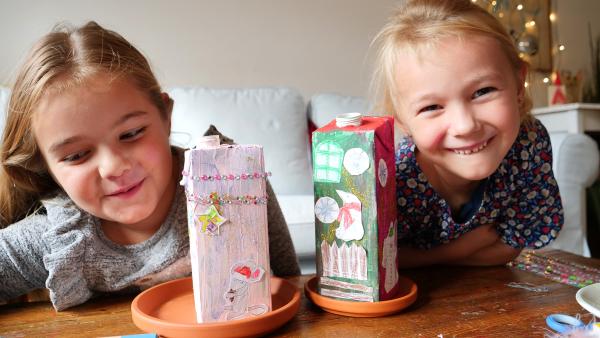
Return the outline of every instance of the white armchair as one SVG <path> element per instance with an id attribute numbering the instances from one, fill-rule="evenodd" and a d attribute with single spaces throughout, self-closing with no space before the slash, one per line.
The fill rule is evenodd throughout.
<path id="1" fill-rule="evenodd" d="M 589 136 L 579 133 L 551 132 L 550 136 L 553 149 L 553 171 L 559 187 L 564 211 L 564 225 L 557 239 L 548 248 L 560 249 L 588 257 L 590 253 L 587 241 L 586 189 L 592 185 L 598 176 L 600 157 L 596 142 Z"/>

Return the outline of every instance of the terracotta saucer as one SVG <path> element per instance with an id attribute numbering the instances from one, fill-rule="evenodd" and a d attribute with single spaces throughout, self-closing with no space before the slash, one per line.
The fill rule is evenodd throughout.
<path id="1" fill-rule="evenodd" d="M 224 322 L 200 324 L 196 323 L 192 284 L 192 278 L 188 277 L 157 285 L 139 294 L 133 301 L 131 307 L 133 322 L 137 327 L 146 332 L 156 333 L 162 336 L 171 337 L 253 337 L 260 336 L 275 330 L 294 317 L 300 306 L 300 291 L 287 280 L 271 276 L 272 311 L 260 316 Z"/>
<path id="2" fill-rule="evenodd" d="M 323 296 L 317 292 L 317 285 L 318 277 L 312 277 L 304 286 L 306 296 L 314 303 L 326 311 L 340 315 L 354 317 L 377 317 L 389 315 L 399 311 L 411 305 L 417 298 L 417 285 L 411 280 L 405 277 L 399 276 L 400 288 L 396 298 L 384 301 L 376 302 L 368 302 L 346 301 Z"/>

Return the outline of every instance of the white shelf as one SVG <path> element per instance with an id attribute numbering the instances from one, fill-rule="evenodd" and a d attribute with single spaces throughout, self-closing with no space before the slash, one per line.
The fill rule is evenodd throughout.
<path id="1" fill-rule="evenodd" d="M 600 131 L 600 104 L 586 103 L 569 103 L 571 104 L 557 105 L 553 106 L 536 108 L 532 110 L 532 114 L 542 122 L 550 132 L 583 133 L 587 131 Z"/>
<path id="2" fill-rule="evenodd" d="M 600 104 L 592 103 L 568 103 L 570 104 L 554 105 L 555 106 L 541 107 L 532 109 L 532 113 L 535 115 L 543 114 L 560 112 L 574 110 L 600 110 Z"/>

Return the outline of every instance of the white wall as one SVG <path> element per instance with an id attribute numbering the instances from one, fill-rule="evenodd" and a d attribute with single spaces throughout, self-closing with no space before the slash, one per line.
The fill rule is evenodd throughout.
<path id="1" fill-rule="evenodd" d="M 217 87 L 275 86 L 282 85 L 298 88 L 306 97 L 318 92 L 335 92 L 354 95 L 366 95 L 371 68 L 367 58 L 369 43 L 399 1 L 393 0 L 167 0 L 52 0 L 0 0 L 0 85 L 9 85 L 14 71 L 28 49 L 37 38 L 49 31 L 56 22 L 67 21 L 76 24 L 92 19 L 122 34 L 148 56 L 163 86 L 194 85 Z M 557 11 L 557 20 L 553 25 L 553 38 L 567 47 L 560 57 L 560 68 L 575 71 L 589 68 L 589 53 L 586 23 L 591 22 L 594 37 L 600 35 L 600 0 L 552 0 L 552 7 Z M 536 107 L 546 105 L 546 86 L 540 81 L 546 74 L 533 74 L 531 90 Z"/>
<path id="2" fill-rule="evenodd" d="M 592 36 L 595 41 L 600 35 L 600 1 L 596 0 L 554 0 L 554 4 L 557 14 L 557 18 L 555 24 L 554 38 L 557 43 L 563 43 L 566 48 L 555 61 L 557 66 L 575 71 L 579 69 L 588 69 L 590 64 L 590 55 L 588 39 L 588 22 L 591 26 L 592 32 Z"/>
<path id="3" fill-rule="evenodd" d="M 391 0 L 195 0 L 150 1 L 144 0 L 104 0 L 100 1 L 80 0 L 0 0 L 0 84 L 9 85 L 16 67 L 33 42 L 52 28 L 55 23 L 64 20 L 77 24 L 92 19 L 124 36 L 148 56 L 163 86 L 194 85 L 218 87 L 272 86 L 283 85 L 298 88 L 306 97 L 318 92 L 331 91 L 362 96 L 367 92 L 370 69 L 365 57 L 372 38 L 382 25 L 396 2 Z"/>
<path id="4" fill-rule="evenodd" d="M 569 70 L 573 74 L 577 73 L 579 70 L 583 70 L 588 80 L 591 73 L 590 64 L 590 54 L 588 34 L 588 22 L 591 26 L 592 36 L 594 40 L 600 35 L 600 0 L 552 0 L 552 7 L 556 14 L 556 21 L 552 24 L 553 54 L 554 69 Z M 530 90 L 535 106 L 543 106 L 547 105 L 547 85 L 542 83 L 542 79 L 549 74 L 541 73 L 536 74 L 532 74 Z M 558 52 L 555 47 L 560 44 L 564 44 L 566 48 L 563 52 Z"/>

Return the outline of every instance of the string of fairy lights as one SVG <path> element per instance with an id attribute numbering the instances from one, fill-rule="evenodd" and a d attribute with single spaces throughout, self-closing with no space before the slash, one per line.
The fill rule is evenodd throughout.
<path id="1" fill-rule="evenodd" d="M 528 61 L 538 54 L 540 46 L 540 26 L 541 20 L 546 20 L 545 15 L 547 15 L 550 22 L 549 28 L 553 38 L 551 49 L 552 60 L 549 65 L 548 70 L 543 70 L 537 69 L 536 71 L 541 73 L 541 82 L 545 84 L 551 84 L 556 78 L 556 70 L 560 68 L 561 54 L 566 51 L 566 46 L 558 38 L 558 33 L 554 26 L 557 21 L 556 9 L 550 6 L 550 2 L 556 2 L 549 0 L 470 0 L 474 3 L 478 4 L 499 19 L 505 26 L 515 41 L 516 46 L 520 53 L 520 57 Z M 549 4 L 545 8 L 541 7 L 543 3 Z M 528 87 L 530 83 L 526 82 L 524 86 Z"/>

